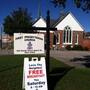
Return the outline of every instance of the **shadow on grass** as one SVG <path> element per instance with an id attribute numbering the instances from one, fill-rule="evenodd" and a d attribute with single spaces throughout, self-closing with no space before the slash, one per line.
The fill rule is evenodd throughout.
<path id="1" fill-rule="evenodd" d="M 58 80 L 59 82 L 61 78 L 65 75 L 67 75 L 65 74 L 73 68 L 74 67 L 63 67 L 59 68 L 56 68 L 51 71 L 49 77 L 49 90 L 54 90 L 56 85 L 58 82 Z"/>
<path id="2" fill-rule="evenodd" d="M 80 64 L 86 66 L 84 67 L 90 68 L 90 55 L 86 56 L 82 57 L 84 58 L 75 58 L 70 61 L 73 62 L 77 62 L 77 64 L 79 60 L 80 62 Z"/>

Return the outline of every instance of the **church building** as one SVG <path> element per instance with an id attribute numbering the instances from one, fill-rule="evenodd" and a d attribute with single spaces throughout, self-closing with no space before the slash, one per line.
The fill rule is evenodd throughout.
<path id="1" fill-rule="evenodd" d="M 84 28 L 74 16 L 71 12 L 63 14 L 62 15 L 62 16 L 56 20 L 51 20 L 51 27 L 54 27 L 58 29 L 55 31 L 50 31 L 50 48 L 53 49 L 53 48 L 60 49 L 64 48 L 69 45 L 72 47 L 75 45 L 81 45 L 83 47 L 84 45 L 82 44 L 86 44 L 84 42 L 84 36 L 85 30 Z M 39 17 L 35 22 L 33 25 L 35 27 L 46 27 L 46 21 L 43 17 Z M 44 33 L 46 36 L 46 31 L 39 31 L 41 30 L 37 31 L 40 33 Z M 89 42 L 90 44 L 90 39 Z M 90 49 L 90 46 L 89 47 Z"/>

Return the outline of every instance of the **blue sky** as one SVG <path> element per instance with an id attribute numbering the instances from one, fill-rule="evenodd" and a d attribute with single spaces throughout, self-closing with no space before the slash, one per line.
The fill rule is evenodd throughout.
<path id="1" fill-rule="evenodd" d="M 0 0 L 0 26 L 3 22 L 4 18 L 8 15 L 10 15 L 10 14 L 13 10 L 18 8 L 19 7 L 27 8 L 29 13 L 31 13 L 31 14 L 34 20 L 35 19 L 36 19 L 38 15 L 38 0 Z M 68 0 L 68 2 L 65 10 L 63 11 L 68 11 L 72 12 L 72 13 L 81 24 L 85 29 L 85 31 L 89 31 L 90 33 L 90 13 L 88 13 L 88 14 L 84 12 L 80 9 L 77 9 L 73 3 L 73 0 Z M 50 12 L 51 18 L 57 19 L 60 15 L 60 13 L 61 9 L 59 8 L 54 8 L 53 4 L 49 2 L 51 0 L 41 0 L 42 14 L 43 17 L 46 17 L 46 13 L 49 8 Z"/>

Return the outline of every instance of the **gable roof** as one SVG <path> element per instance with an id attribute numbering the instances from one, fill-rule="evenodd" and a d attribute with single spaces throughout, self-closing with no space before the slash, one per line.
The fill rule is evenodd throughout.
<path id="1" fill-rule="evenodd" d="M 50 25 L 51 27 L 56 27 L 57 29 L 59 29 L 59 30 L 63 30 L 66 24 L 66 26 L 69 25 L 74 28 L 72 28 L 73 31 L 75 30 L 75 31 L 83 31 L 85 30 L 82 25 L 78 21 L 73 15 L 71 12 L 62 13 L 61 16 L 57 20 L 54 20 L 54 19 L 50 19 Z M 36 26 L 36 27 L 46 27 L 46 19 L 43 18 L 43 17 L 40 17 L 33 23 L 33 26 Z M 65 19 L 67 23 L 65 23 L 63 25 L 61 25 L 62 22 L 65 22 Z M 60 27 L 63 27 L 63 29 L 60 28 L 57 28 L 58 27 L 58 25 L 61 25 Z M 68 23 L 66 18 L 68 18 L 68 20 L 69 22 Z M 43 23 L 42 25 L 41 23 Z M 70 20 L 69 20 L 70 17 Z M 71 19 L 72 19 L 72 20 Z M 41 21 L 40 21 L 41 20 Z M 41 22 L 41 23 L 40 22 Z"/>
<path id="2" fill-rule="evenodd" d="M 42 17 L 40 17 L 33 22 L 33 27 L 41 18 L 44 22 L 45 23 L 46 23 L 46 19 Z M 55 19 L 50 19 L 50 24 L 51 28 L 56 21 Z"/>
<path id="3" fill-rule="evenodd" d="M 80 26 L 83 30 L 84 32 L 85 29 L 84 28 L 74 16 L 71 12 L 70 13 L 72 16 Z"/>
<path id="4" fill-rule="evenodd" d="M 58 21 L 54 24 L 54 28 L 55 27 L 60 30 L 63 30 L 65 26 L 70 25 L 68 26 L 72 27 L 72 30 L 75 31 L 84 31 L 85 29 L 83 27 L 73 15 L 70 11 L 69 13 L 64 14 L 62 17 L 57 20 Z"/>
<path id="5" fill-rule="evenodd" d="M 41 16 L 33 21 L 33 25 L 40 19 L 42 19 L 40 18 L 45 19 Z M 44 20 L 44 21 L 45 21 L 46 20 Z"/>
<path id="6" fill-rule="evenodd" d="M 46 20 L 41 16 L 33 22 L 33 27 L 41 18 L 43 22 L 46 23 Z"/>
<path id="7" fill-rule="evenodd" d="M 63 13 L 54 23 L 52 26 L 54 27 L 58 25 L 69 13 L 68 11 L 67 13 Z"/>

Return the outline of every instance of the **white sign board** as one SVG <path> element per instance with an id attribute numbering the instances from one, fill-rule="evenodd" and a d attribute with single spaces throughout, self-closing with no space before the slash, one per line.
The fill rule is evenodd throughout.
<path id="1" fill-rule="evenodd" d="M 33 34 L 19 33 L 14 33 L 14 54 L 44 54 L 44 34 Z"/>
<path id="2" fill-rule="evenodd" d="M 41 57 L 41 58 L 39 61 L 37 57 L 33 57 L 31 61 L 29 61 L 29 58 L 24 58 L 24 68 L 23 72 L 24 70 L 23 77 L 23 89 L 28 90 L 47 90 L 47 81 L 46 72 L 45 57 Z"/>

